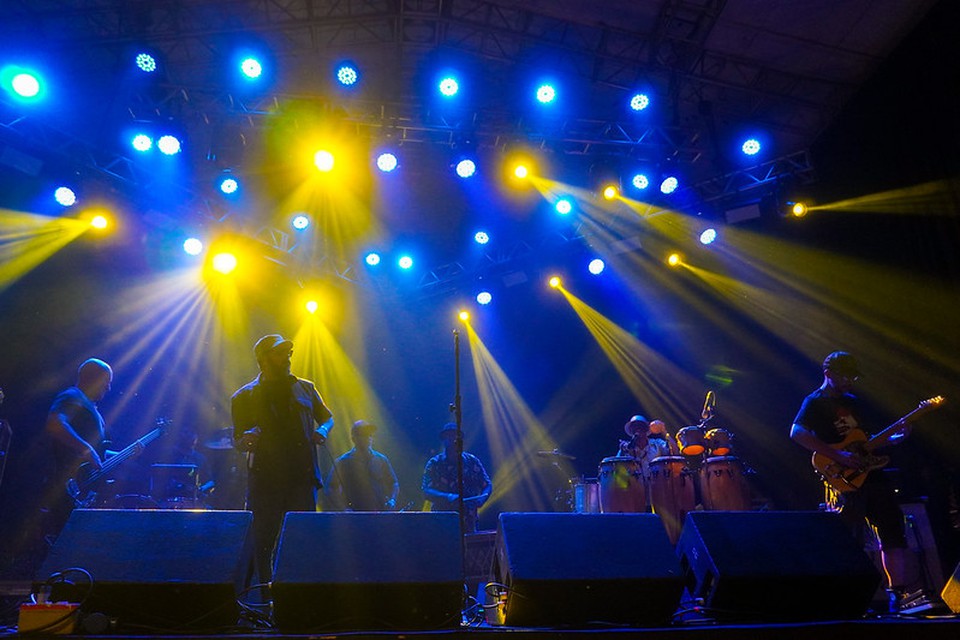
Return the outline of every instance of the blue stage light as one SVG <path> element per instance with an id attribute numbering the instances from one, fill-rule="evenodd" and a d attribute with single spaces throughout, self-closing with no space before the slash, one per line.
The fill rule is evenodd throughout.
<path id="1" fill-rule="evenodd" d="M 453 97 L 459 92 L 459 86 L 458 81 L 454 78 L 449 76 L 443 78 L 438 85 L 439 92 L 445 97 Z"/>
<path id="2" fill-rule="evenodd" d="M 548 104 L 554 102 L 556 98 L 556 90 L 551 84 L 543 84 L 538 87 L 536 91 L 536 97 L 537 101 L 543 104 Z"/>
<path id="3" fill-rule="evenodd" d="M 134 149 L 139 152 L 147 152 L 152 148 L 153 144 L 152 138 L 145 134 L 141 133 L 133 136 L 131 140 L 131 144 Z"/>
<path id="4" fill-rule="evenodd" d="M 660 192 L 666 195 L 672 194 L 678 187 L 679 185 L 678 179 L 673 176 L 669 176 L 662 181 L 660 187 Z"/>
<path id="5" fill-rule="evenodd" d="M 365 261 L 367 265 L 372 266 L 376 266 L 380 264 L 381 258 L 379 254 L 375 252 L 369 252 L 365 257 Z"/>
<path id="6" fill-rule="evenodd" d="M 468 178 L 473 176 L 476 171 L 476 165 L 474 161 L 470 159 L 463 159 L 456 164 L 456 171 L 457 175 L 462 178 Z"/>
<path id="7" fill-rule="evenodd" d="M 225 177 L 220 181 L 219 188 L 222 193 L 226 195 L 231 195 L 236 193 L 239 188 L 239 183 L 234 177 Z"/>
<path id="8" fill-rule="evenodd" d="M 74 191 L 70 187 L 62 186 L 56 189 L 54 193 L 54 198 L 57 203 L 64 207 L 69 207 L 75 204 L 77 200 L 77 197 Z"/>
<path id="9" fill-rule="evenodd" d="M 555 209 L 559 215 L 566 215 L 570 213 L 573 209 L 573 205 L 570 199 L 566 198 L 560 198 L 555 204 Z"/>
<path id="10" fill-rule="evenodd" d="M 297 214 L 292 220 L 291 224 L 295 230 L 303 230 L 307 228 L 310 224 L 310 219 L 308 215 L 302 214 Z"/>
<path id="11" fill-rule="evenodd" d="M 377 158 L 376 163 L 378 168 L 381 172 L 388 173 L 394 171 L 398 166 L 398 159 L 392 152 L 383 152 Z"/>
<path id="12" fill-rule="evenodd" d="M 708 245 L 714 242 L 717 237 L 717 233 L 716 229 L 712 228 L 707 228 L 700 234 L 699 239 L 700 243 L 704 245 Z"/>
<path id="13" fill-rule="evenodd" d="M 359 79 L 359 73 L 356 67 L 350 64 L 343 64 L 337 69 L 336 74 L 337 81 L 342 85 L 347 87 L 355 85 Z"/>
<path id="14" fill-rule="evenodd" d="M 490 239 L 489 235 L 483 231 L 479 231 L 474 234 L 474 239 L 477 244 L 484 245 L 488 243 Z"/>
<path id="15" fill-rule="evenodd" d="M 650 102 L 648 95 L 641 93 L 637 93 L 630 98 L 630 108 L 635 111 L 642 111 L 648 107 Z"/>
<path id="16" fill-rule="evenodd" d="M 31 73 L 19 73 L 12 78 L 11 85 L 15 93 L 22 98 L 35 98 L 40 92 L 41 85 L 38 76 Z"/>
<path id="17" fill-rule="evenodd" d="M 398 259 L 398 266 L 402 269 L 407 270 L 413 267 L 413 260 L 409 255 L 405 255 Z"/>
<path id="18" fill-rule="evenodd" d="M 634 187 L 639 190 L 645 190 L 649 185 L 649 179 L 645 174 L 639 173 L 632 176 L 631 182 Z"/>
<path id="19" fill-rule="evenodd" d="M 139 52 L 135 58 L 135 63 L 138 69 L 139 69 L 145 73 L 151 73 L 157 71 L 157 62 L 154 56 L 146 52 Z"/>
<path id="20" fill-rule="evenodd" d="M 476 301 L 481 305 L 485 305 L 489 304 L 492 300 L 492 294 L 487 291 L 480 291 L 476 297 Z"/>
<path id="21" fill-rule="evenodd" d="M 263 67 L 259 60 L 253 57 L 247 57 L 242 60 L 240 64 L 240 69 L 243 75 L 252 80 L 258 79 L 262 75 Z"/>
<path id="22" fill-rule="evenodd" d="M 192 237 L 185 240 L 182 246 L 185 253 L 192 256 L 199 255 L 203 250 L 203 245 L 202 241 L 194 237 Z"/>
<path id="23" fill-rule="evenodd" d="M 43 97 L 45 92 L 43 79 L 37 72 L 20 66 L 10 65 L 0 69 L 0 85 L 17 100 L 25 102 L 39 102 Z"/>
<path id="24" fill-rule="evenodd" d="M 181 152 L 181 143 L 179 139 L 172 135 L 168 134 L 160 137 L 157 142 L 157 148 L 165 155 L 175 155 Z"/>
<path id="25" fill-rule="evenodd" d="M 591 274 L 595 275 L 599 275 L 603 272 L 605 268 L 605 262 L 601 259 L 597 258 L 590 261 L 588 265 L 588 270 Z"/>
<path id="26" fill-rule="evenodd" d="M 750 138 L 743 142 L 741 149 L 744 154 L 750 156 L 756 155 L 761 149 L 761 143 L 755 138 Z"/>

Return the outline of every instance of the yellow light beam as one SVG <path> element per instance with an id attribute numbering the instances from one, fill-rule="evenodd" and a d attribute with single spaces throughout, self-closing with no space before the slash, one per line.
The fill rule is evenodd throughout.
<path id="1" fill-rule="evenodd" d="M 545 478 L 540 477 L 529 464 L 528 457 L 530 452 L 539 449 L 552 450 L 557 446 L 472 327 L 468 323 L 466 327 L 474 371 L 479 389 L 484 426 L 491 446 L 491 453 L 496 471 L 492 479 L 493 491 L 491 503 L 506 496 L 522 505 L 533 505 L 541 509 L 548 509 L 553 505 L 549 487 L 544 484 Z"/>
<path id="2" fill-rule="evenodd" d="M 697 421 L 700 417 L 694 414 L 692 400 L 700 398 L 704 393 L 703 384 L 562 287 L 561 292 L 599 345 L 645 411 L 652 416 L 665 420 L 669 425 L 682 425 Z"/>
<path id="3" fill-rule="evenodd" d="M 915 214 L 928 216 L 933 212 L 943 215 L 954 215 L 958 212 L 957 195 L 960 190 L 960 179 L 934 181 L 921 184 L 808 207 L 808 211 L 844 211 L 901 214 Z"/>
<path id="4" fill-rule="evenodd" d="M 89 223 L 73 219 L 57 218 L 22 212 L 3 210 L 0 214 L 0 292 L 90 229 Z"/>

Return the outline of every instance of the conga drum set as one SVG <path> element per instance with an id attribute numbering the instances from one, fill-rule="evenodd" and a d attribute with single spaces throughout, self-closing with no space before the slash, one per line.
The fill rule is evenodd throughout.
<path id="1" fill-rule="evenodd" d="M 678 539 L 687 513 L 698 508 L 705 510 L 745 511 L 752 509 L 751 491 L 747 476 L 751 472 L 734 453 L 733 434 L 724 428 L 707 428 L 713 413 L 706 412 L 700 424 L 679 429 L 675 439 L 679 455 L 658 456 L 648 462 L 645 469 L 637 458 L 621 455 L 604 458 L 599 464 L 597 478 L 580 478 L 571 480 L 574 511 L 580 513 L 627 513 L 646 512 L 648 507 L 661 518 L 669 538 L 674 545 Z"/>

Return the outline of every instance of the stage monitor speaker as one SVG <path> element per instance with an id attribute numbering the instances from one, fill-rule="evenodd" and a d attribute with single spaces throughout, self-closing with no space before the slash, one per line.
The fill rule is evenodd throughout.
<path id="1" fill-rule="evenodd" d="M 683 585 L 680 567 L 659 515 L 645 514 L 502 513 L 499 520 L 493 574 L 506 589 L 500 600 L 498 622 L 511 626 L 546 626 L 608 624 L 668 624 L 678 607 Z"/>
<path id="2" fill-rule="evenodd" d="M 878 571 L 838 514 L 822 512 L 725 512 L 689 512 L 676 548 L 691 595 L 702 600 L 711 614 L 720 619 L 751 621 L 798 621 L 860 618 L 865 612 L 881 579 Z"/>
<path id="3" fill-rule="evenodd" d="M 118 619 L 119 625 L 133 624 L 164 629 L 207 629 L 235 625 L 239 614 L 237 596 L 243 585 L 252 552 L 251 528 L 252 514 L 246 511 L 108 510 L 77 509 L 73 511 L 35 578 L 34 590 L 48 584 L 53 587 L 52 600 L 83 601 L 83 612 L 99 612 Z"/>
<path id="4" fill-rule="evenodd" d="M 274 601 L 274 618 L 279 629 L 285 632 L 456 628 L 460 625 L 463 594 L 463 578 L 459 516 L 452 512 L 405 512 L 397 513 L 347 512 L 331 513 L 293 512 L 286 515 L 280 538 L 272 592 Z"/>

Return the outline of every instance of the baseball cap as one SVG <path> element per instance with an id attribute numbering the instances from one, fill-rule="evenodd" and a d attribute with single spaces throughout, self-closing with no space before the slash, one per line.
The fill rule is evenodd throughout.
<path id="1" fill-rule="evenodd" d="M 266 354 L 281 346 L 286 345 L 291 349 L 293 345 L 292 341 L 286 339 L 282 336 L 278 334 L 269 334 L 263 336 L 255 343 L 254 352 L 257 360 L 261 360 Z"/>
<path id="2" fill-rule="evenodd" d="M 457 427 L 456 423 L 448 422 L 442 426 L 438 434 L 442 437 L 444 433 L 451 431 L 456 431 Z"/>
<path id="3" fill-rule="evenodd" d="M 358 420 L 352 425 L 351 430 L 352 434 L 358 434 L 362 432 L 369 434 L 376 432 L 378 428 L 377 425 L 365 420 Z"/>
<path id="4" fill-rule="evenodd" d="M 624 426 L 624 430 L 626 434 L 632 436 L 641 431 L 646 431 L 649 426 L 649 422 L 643 415 L 633 415 Z"/>
<path id="5" fill-rule="evenodd" d="M 843 351 L 837 351 L 828 355 L 823 362 L 823 370 L 833 372 L 838 374 L 858 377 L 862 375 L 857 359 L 851 354 Z"/>

